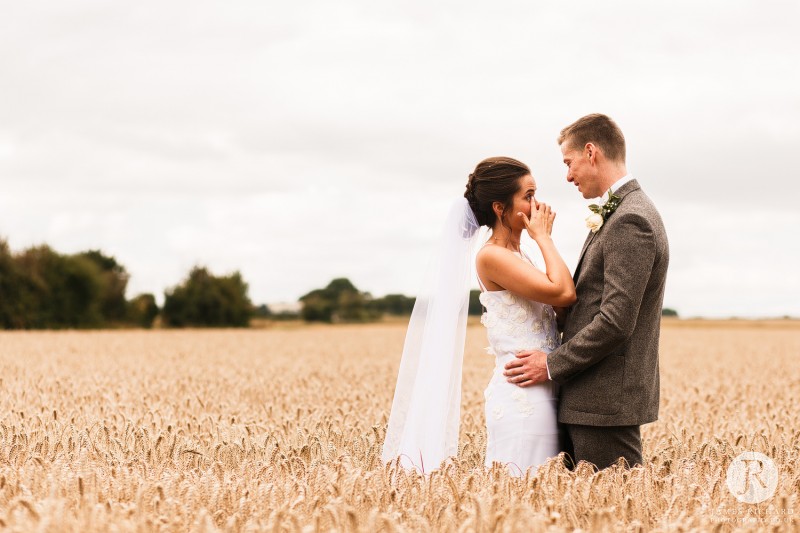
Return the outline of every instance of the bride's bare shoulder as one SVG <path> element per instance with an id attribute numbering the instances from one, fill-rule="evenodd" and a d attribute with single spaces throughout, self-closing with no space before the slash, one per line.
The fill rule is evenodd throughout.
<path id="1" fill-rule="evenodd" d="M 479 266 L 486 266 L 513 260 L 514 256 L 511 251 L 502 246 L 490 243 L 483 246 L 478 252 L 476 256 L 476 261 Z"/>

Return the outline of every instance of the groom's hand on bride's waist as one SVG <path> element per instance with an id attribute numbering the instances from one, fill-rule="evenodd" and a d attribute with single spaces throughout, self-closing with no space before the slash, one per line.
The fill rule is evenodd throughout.
<path id="1" fill-rule="evenodd" d="M 547 354 L 537 350 L 531 350 L 518 352 L 515 359 L 505 365 L 504 375 L 509 383 L 515 384 L 521 387 L 526 387 L 539 383 L 548 381 L 549 377 L 546 364 Z"/>

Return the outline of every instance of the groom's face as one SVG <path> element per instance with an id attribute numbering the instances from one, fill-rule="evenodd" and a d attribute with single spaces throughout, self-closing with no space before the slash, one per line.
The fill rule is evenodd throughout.
<path id="1" fill-rule="evenodd" d="M 582 194 L 584 198 L 588 199 L 600 197 L 606 191 L 599 191 L 600 186 L 598 182 L 599 178 L 596 171 L 596 167 L 592 163 L 588 151 L 586 147 L 574 148 L 567 139 L 560 147 L 562 152 L 563 160 L 567 168 L 567 181 L 574 184 Z"/>

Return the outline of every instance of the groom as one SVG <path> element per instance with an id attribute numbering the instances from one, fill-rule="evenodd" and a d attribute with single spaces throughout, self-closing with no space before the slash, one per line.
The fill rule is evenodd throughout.
<path id="1" fill-rule="evenodd" d="M 628 174 L 625 161 L 625 140 L 619 127 L 607 115 L 594 114 L 583 117 L 562 130 L 558 140 L 567 168 L 567 181 L 574 184 L 586 199 L 601 197 L 610 191 L 613 195 L 587 222 L 591 230 L 585 242 L 573 277 L 576 285 L 577 302 L 567 310 L 564 320 L 562 345 L 548 355 L 539 351 L 522 352 L 505 367 L 509 382 L 530 384 L 551 380 L 560 385 L 558 417 L 563 437 L 562 448 L 574 462 L 587 461 L 602 469 L 624 458 L 628 466 L 642 464 L 640 425 L 657 420 L 659 404 L 659 374 L 658 351 L 661 313 L 669 257 L 668 240 L 660 215 L 637 181 Z"/>

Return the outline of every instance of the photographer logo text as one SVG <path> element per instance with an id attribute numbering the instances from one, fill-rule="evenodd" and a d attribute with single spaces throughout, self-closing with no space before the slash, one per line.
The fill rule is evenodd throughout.
<path id="1" fill-rule="evenodd" d="M 752 504 L 762 502 L 772 497 L 776 490 L 778 479 L 778 471 L 774 462 L 767 456 L 758 452 L 743 452 L 734 459 L 727 471 L 726 483 L 730 491 L 739 501 Z"/>

